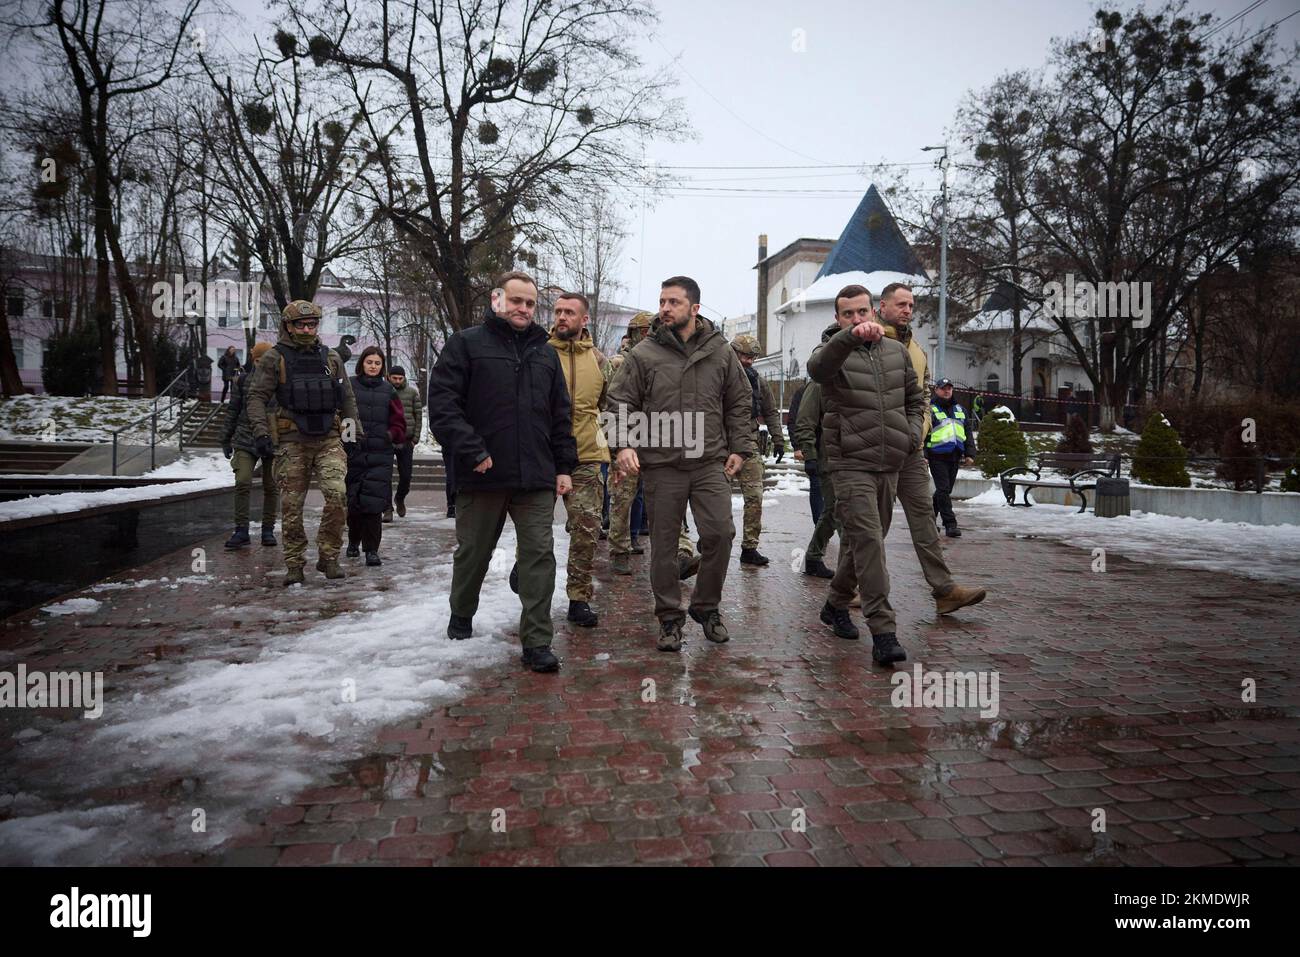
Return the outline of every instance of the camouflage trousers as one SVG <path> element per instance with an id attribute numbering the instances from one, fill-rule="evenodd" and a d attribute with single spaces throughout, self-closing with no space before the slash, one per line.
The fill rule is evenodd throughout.
<path id="1" fill-rule="evenodd" d="M 613 471 L 610 479 L 611 485 L 610 521 L 608 535 L 611 554 L 630 554 L 631 549 L 630 520 L 631 507 L 636 496 L 638 481 L 630 476 L 617 485 L 613 485 Z M 689 558 L 695 554 L 695 548 L 689 536 L 689 530 L 684 520 L 678 539 L 678 555 Z"/>
<path id="2" fill-rule="evenodd" d="M 763 458 L 756 454 L 746 459 L 738 475 L 744 501 L 742 547 L 746 549 L 754 549 L 758 547 L 762 524 L 762 504 L 764 469 Z"/>
<path id="3" fill-rule="evenodd" d="M 596 546 L 599 539 L 603 501 L 603 485 L 599 462 L 579 464 L 572 474 L 573 489 L 563 499 L 567 514 L 566 531 L 570 537 L 567 565 L 567 595 L 570 601 L 589 602 L 593 594 L 592 577 Z"/>
<path id="4" fill-rule="evenodd" d="M 318 557 L 328 562 L 338 560 L 346 519 L 345 496 L 346 455 L 339 437 L 329 436 L 316 439 L 283 442 L 277 447 L 274 462 L 274 475 L 281 499 L 283 549 L 286 568 L 302 568 L 306 561 L 307 539 L 303 521 L 304 501 L 313 478 L 325 499 L 316 541 Z"/>

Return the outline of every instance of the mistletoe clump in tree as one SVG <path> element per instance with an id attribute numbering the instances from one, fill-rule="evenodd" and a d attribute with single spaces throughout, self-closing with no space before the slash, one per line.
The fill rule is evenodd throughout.
<path id="1" fill-rule="evenodd" d="M 1190 478 L 1185 467 L 1187 454 L 1176 431 L 1162 413 L 1154 411 L 1147 419 L 1133 459 L 1132 474 L 1139 481 L 1148 485 L 1185 488 L 1190 486 Z"/>
<path id="2" fill-rule="evenodd" d="M 982 420 L 979 435 L 979 452 L 978 463 L 985 477 L 993 477 L 1008 469 L 1025 466 L 1028 458 L 1028 447 L 1013 414 L 1007 407 L 998 406 Z"/>

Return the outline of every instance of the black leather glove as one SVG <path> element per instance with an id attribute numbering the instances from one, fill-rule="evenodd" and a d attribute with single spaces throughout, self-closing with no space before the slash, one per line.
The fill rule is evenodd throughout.
<path id="1" fill-rule="evenodd" d="M 256 438 L 255 444 L 257 455 L 260 459 L 264 459 L 273 458 L 275 453 L 275 447 L 269 435 L 264 435 Z"/>
<path id="2" fill-rule="evenodd" d="M 232 458 L 233 454 L 233 446 L 230 440 L 225 440 L 222 444 L 222 451 L 226 459 Z"/>
<path id="3" fill-rule="evenodd" d="M 785 452 L 784 444 L 777 444 L 775 448 L 775 462 L 781 462 L 784 456 Z"/>
<path id="4" fill-rule="evenodd" d="M 810 476 L 818 474 L 818 463 L 816 459 L 807 459 L 804 463 L 805 473 Z"/>

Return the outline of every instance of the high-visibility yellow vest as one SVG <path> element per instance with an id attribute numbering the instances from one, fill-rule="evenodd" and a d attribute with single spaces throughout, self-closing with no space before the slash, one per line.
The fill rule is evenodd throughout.
<path id="1" fill-rule="evenodd" d="M 964 451 L 966 443 L 966 434 L 964 424 L 966 416 L 962 407 L 955 403 L 951 415 L 940 407 L 932 404 L 932 426 L 926 445 L 928 450 L 938 453 L 960 450 Z"/>

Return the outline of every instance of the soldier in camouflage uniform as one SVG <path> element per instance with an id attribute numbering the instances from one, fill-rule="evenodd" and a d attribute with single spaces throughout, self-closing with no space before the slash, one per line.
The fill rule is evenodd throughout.
<path id="1" fill-rule="evenodd" d="M 579 464 L 572 474 L 572 490 L 563 497 L 568 517 L 566 529 L 570 536 L 567 572 L 568 620 L 584 627 L 594 627 L 599 621 L 589 604 L 593 594 L 592 575 L 596 545 L 599 538 L 603 500 L 601 465 L 609 463 L 609 449 L 598 417 L 604 402 L 607 386 L 587 325 L 589 305 L 585 295 L 565 293 L 556 298 L 554 306 L 555 323 L 547 343 L 556 350 L 570 396 L 572 432 L 576 444 Z"/>
<path id="2" fill-rule="evenodd" d="M 609 534 L 611 569 L 615 574 L 631 575 L 630 554 L 643 554 L 644 548 L 632 546 L 630 530 L 630 517 L 632 505 L 638 491 L 639 481 L 626 480 L 613 484 L 611 493 Z M 657 314 L 642 311 L 636 314 L 629 322 L 627 340 L 613 357 L 608 360 L 603 370 L 607 385 L 611 385 L 628 352 L 640 342 L 658 322 Z M 701 560 L 690 539 L 685 523 L 678 540 L 679 577 L 684 580 L 697 573 Z"/>
<path id="3" fill-rule="evenodd" d="M 325 501 L 317 537 L 318 569 L 330 580 L 346 577 L 338 562 L 346 520 L 345 497 L 346 458 L 341 436 L 353 441 L 364 436 L 349 379 L 339 354 L 322 343 L 318 335 L 322 311 L 315 303 L 296 299 L 283 309 L 278 343 L 257 361 L 247 393 L 248 414 L 259 456 L 274 456 L 274 475 L 281 499 L 283 544 L 286 569 L 285 586 L 303 582 L 307 545 L 302 513 L 305 498 L 313 475 Z M 268 418 L 267 408 L 273 396 L 276 401 L 273 417 Z"/>
<path id="4" fill-rule="evenodd" d="M 785 456 L 784 435 L 780 415 L 769 384 L 752 369 L 753 362 L 761 353 L 758 341 L 750 335 L 739 335 L 730 344 L 740 360 L 752 392 L 751 410 L 753 415 L 755 447 L 761 448 L 759 428 L 760 422 L 766 425 L 777 463 Z M 770 560 L 757 551 L 761 530 L 764 467 L 762 454 L 756 454 L 747 458 L 738 476 L 744 500 L 742 550 L 739 563 L 759 566 L 767 565 Z"/>

